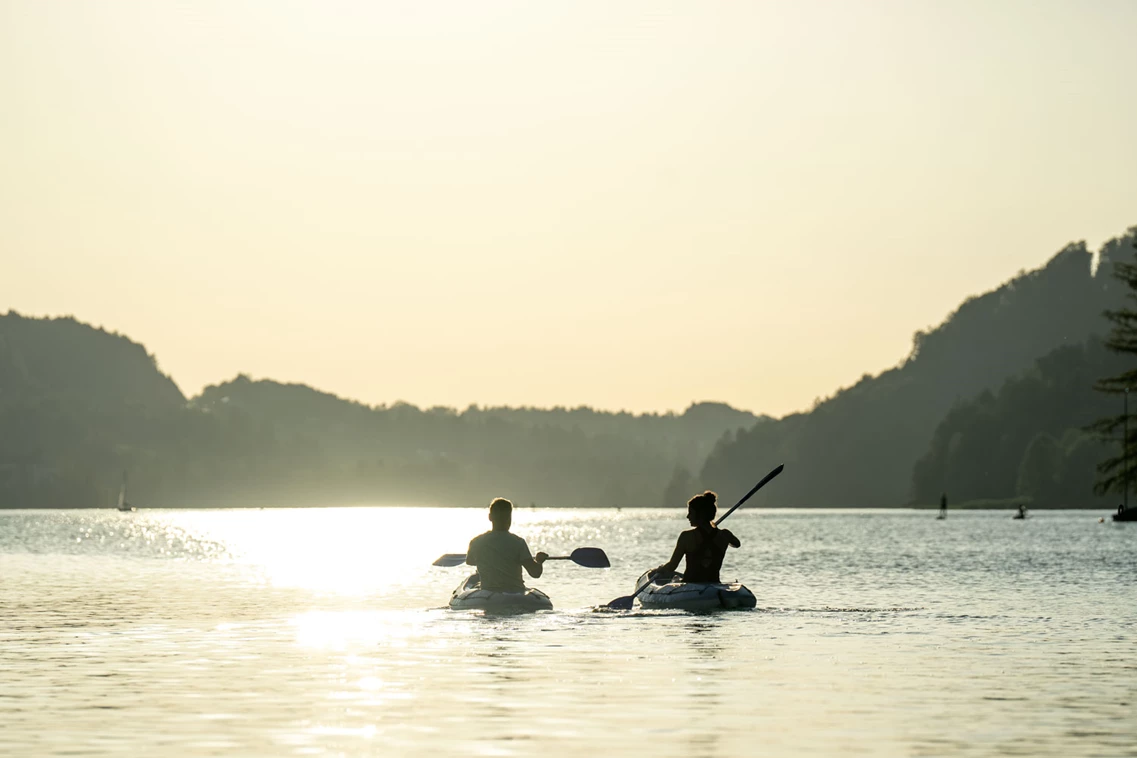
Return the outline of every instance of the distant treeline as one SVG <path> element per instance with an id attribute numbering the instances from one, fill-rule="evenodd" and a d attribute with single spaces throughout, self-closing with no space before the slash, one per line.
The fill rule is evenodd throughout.
<path id="1" fill-rule="evenodd" d="M 1039 270 L 1022 273 L 992 292 L 967 299 L 941 326 L 916 333 L 910 354 L 896 367 L 859 381 L 806 411 L 774 420 L 716 403 L 695 403 L 682 414 L 611 413 L 585 408 L 418 408 L 410 404 L 370 407 L 303 386 L 237 377 L 188 400 L 140 344 L 68 318 L 25 318 L 13 312 L 0 317 L 0 507 L 78 507 L 111 505 L 124 470 L 130 473 L 131 499 L 140 506 L 199 507 L 373 503 L 480 505 L 497 495 L 544 506 L 679 506 L 697 489 L 712 488 L 731 501 L 779 462 L 787 472 L 761 494 L 767 506 L 887 506 L 936 503 L 944 491 L 952 502 L 1028 497 L 1035 506 L 1102 507 L 1108 502 L 1093 495 L 1094 469 L 1112 442 L 1085 429 L 1103 416 L 1117 414 L 1116 397 L 1093 392 L 1095 381 L 1130 370 L 1127 360 L 1104 349 L 1100 340 L 1110 327 L 1101 312 L 1122 307 L 1127 288 L 1111 276 L 1115 261 L 1132 260 L 1135 229 L 1102 247 L 1096 272 L 1085 244 L 1068 245 Z"/>
<path id="2" fill-rule="evenodd" d="M 1105 439 L 1085 429 L 1094 420 L 1120 413 L 1120 399 L 1095 391 L 1092 386 L 1103 377 L 1122 372 L 1131 361 L 1107 350 L 1100 338 L 1093 337 L 1083 346 L 1061 347 L 1038 360 L 1033 369 L 1006 382 L 997 393 L 987 391 L 953 408 L 935 430 L 930 450 L 917 462 L 912 479 L 916 502 L 934 503 L 949 485 L 954 499 L 1023 498 L 1035 507 L 1107 506 L 1113 500 L 1100 500 L 1093 495 L 1097 464 L 1119 449 L 1120 440 Z"/>
<path id="3" fill-rule="evenodd" d="M 763 420 L 720 403 L 695 403 L 682 414 L 607 413 L 590 409 L 468 408 L 462 411 L 441 407 L 423 410 L 408 404 L 371 407 L 305 387 L 239 377 L 188 401 L 140 344 L 69 319 L 30 319 L 11 313 L 0 317 L 0 507 L 78 507 L 110 505 L 117 494 L 123 470 L 129 471 L 130 499 L 140 506 L 202 507 L 376 503 L 483 505 L 496 494 L 514 498 L 519 504 L 656 506 L 675 467 L 698 467 L 724 432 Z"/>

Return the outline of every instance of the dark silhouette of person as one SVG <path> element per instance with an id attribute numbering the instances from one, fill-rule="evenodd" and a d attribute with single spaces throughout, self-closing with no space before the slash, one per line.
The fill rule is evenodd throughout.
<path id="1" fill-rule="evenodd" d="M 653 576 L 659 572 L 674 573 L 681 559 L 686 559 L 683 577 L 685 582 L 720 583 L 719 572 L 728 547 L 740 547 L 741 541 L 728 530 L 717 528 L 713 522 L 716 512 L 716 494 L 710 490 L 689 499 L 687 519 L 693 528 L 682 532 L 679 536 L 671 559 L 651 572 Z"/>
<path id="2" fill-rule="evenodd" d="M 1019 503 L 1018 508 L 1018 512 L 1015 518 L 1020 519 L 1025 519 L 1027 514 L 1027 510 L 1025 505 Z"/>
<path id="3" fill-rule="evenodd" d="M 525 592 L 525 587 L 521 572 L 522 567 L 534 578 L 539 578 L 543 572 L 543 564 L 548 557 L 545 552 L 538 552 L 534 558 L 524 539 L 510 532 L 513 505 L 508 499 L 496 498 L 490 504 L 488 517 L 492 524 L 492 529 L 476 537 L 471 541 L 467 552 L 466 563 L 476 567 L 482 588 L 490 591 L 507 592 Z"/>
<path id="4" fill-rule="evenodd" d="M 946 492 L 941 494 L 940 507 L 940 518 L 946 518 L 947 512 L 947 503 Z"/>

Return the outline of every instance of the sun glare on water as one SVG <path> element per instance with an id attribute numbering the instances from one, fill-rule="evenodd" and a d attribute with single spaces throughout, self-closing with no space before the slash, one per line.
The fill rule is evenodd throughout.
<path id="1" fill-rule="evenodd" d="M 464 552 L 470 538 L 488 527 L 483 509 L 341 508 L 280 511 L 268 524 L 259 511 L 184 514 L 185 525 L 201 536 L 225 546 L 231 561 L 259 574 L 269 586 L 282 589 L 297 589 L 323 594 L 359 596 L 387 592 L 420 580 L 435 569 L 431 564 L 442 553 Z"/>
<path id="2" fill-rule="evenodd" d="M 313 611 L 295 616 L 290 623 L 295 630 L 297 643 L 306 647 L 342 651 L 362 646 L 373 649 L 378 646 L 388 649 L 408 647 L 419 642 L 428 633 L 427 626 L 428 619 L 420 614 L 411 614 L 401 611 Z M 382 680 L 375 679 L 369 683 L 361 682 L 361 686 L 372 690 L 381 688 Z M 350 667 L 361 662 L 348 655 L 343 663 Z M 438 641 L 441 646 L 446 647 L 445 641 Z"/>

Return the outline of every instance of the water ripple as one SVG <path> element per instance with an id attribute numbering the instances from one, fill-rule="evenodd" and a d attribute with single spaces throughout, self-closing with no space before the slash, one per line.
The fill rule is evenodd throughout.
<path id="1" fill-rule="evenodd" d="M 465 571 L 429 565 L 441 553 L 459 551 L 486 523 L 481 510 L 361 509 L 168 512 L 0 512 L 0 754 L 25 755 L 479 755 L 579 755 L 711 756 L 864 754 L 877 756 L 1126 755 L 1137 745 L 1137 667 L 1130 654 L 1137 630 L 1137 530 L 1100 525 L 1083 513 L 1040 513 L 1025 531 L 1001 514 L 966 513 L 938 523 L 925 512 L 739 511 L 731 526 L 745 544 L 728 559 L 726 575 L 743 579 L 761 599 L 754 612 L 703 614 L 657 611 L 597 612 L 603 602 L 628 593 L 642 568 L 663 562 L 684 523 L 676 511 L 518 510 L 515 528 L 534 548 L 563 553 L 582 545 L 601 546 L 613 561 L 610 571 L 551 564 L 538 584 L 554 598 L 556 611 L 514 617 L 451 612 L 443 606 Z"/>

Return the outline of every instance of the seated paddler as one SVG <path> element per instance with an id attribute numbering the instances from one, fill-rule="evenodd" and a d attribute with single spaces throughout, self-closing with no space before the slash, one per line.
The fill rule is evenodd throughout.
<path id="1" fill-rule="evenodd" d="M 741 541 L 728 530 L 715 527 L 714 520 L 717 509 L 716 503 L 717 497 L 713 491 L 706 491 L 689 499 L 687 518 L 693 528 L 680 533 L 670 560 L 650 573 L 653 577 L 660 573 L 671 574 L 677 570 L 680 560 L 686 558 L 683 574 L 683 581 L 702 583 L 720 583 L 720 569 L 728 547 L 740 547 Z"/>
<path id="2" fill-rule="evenodd" d="M 496 498 L 490 504 L 488 517 L 492 525 L 492 529 L 474 538 L 470 543 L 467 552 L 466 563 L 476 567 L 482 589 L 499 592 L 526 592 L 521 572 L 523 567 L 532 578 L 539 578 L 543 572 L 543 564 L 548 556 L 543 552 L 538 552 L 534 558 L 524 538 L 510 532 L 512 517 L 512 502 L 503 498 Z"/>

